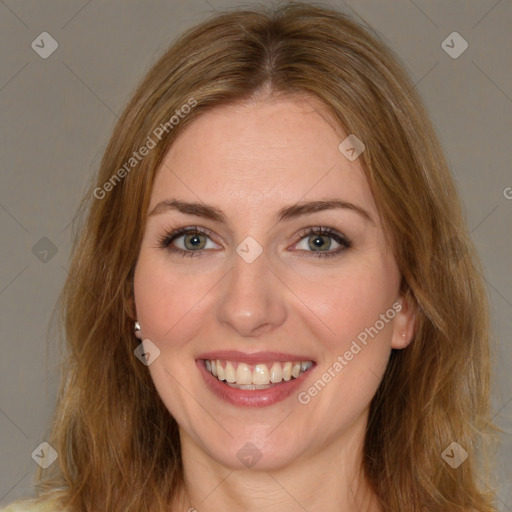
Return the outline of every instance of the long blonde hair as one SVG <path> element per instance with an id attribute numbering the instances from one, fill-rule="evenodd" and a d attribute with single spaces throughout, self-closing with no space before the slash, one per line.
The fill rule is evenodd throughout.
<path id="1" fill-rule="evenodd" d="M 58 462 L 38 474 L 40 499 L 55 496 L 68 511 L 110 511 L 137 512 L 166 510 L 184 481 L 177 424 L 159 398 L 148 371 L 133 354 L 138 342 L 133 333 L 133 277 L 154 177 L 168 148 L 185 127 L 205 111 L 255 96 L 266 88 L 276 93 L 312 95 L 325 104 L 346 134 L 356 134 L 366 146 L 360 160 L 400 268 L 403 292 L 417 308 L 417 334 L 408 349 L 393 351 L 385 376 L 372 402 L 364 450 L 364 471 L 385 511 L 494 511 L 491 491 L 483 492 L 477 484 L 478 459 L 486 460 L 482 442 L 493 428 L 489 418 L 490 363 L 488 306 L 480 266 L 467 231 L 452 178 L 423 104 L 396 58 L 368 28 L 333 10 L 292 2 L 274 9 L 237 10 L 220 14 L 188 31 L 165 53 L 146 75 L 117 123 L 101 163 L 98 176 L 81 205 L 85 220 L 80 227 L 60 304 L 66 355 L 57 407 L 49 441 L 59 454 Z M 470 455 L 456 470 L 444 461 L 441 454 L 455 441 Z M 145 156 L 131 161 L 142 146 L 151 147 Z M 177 122 L 169 122 L 177 110 L 182 114 Z"/>

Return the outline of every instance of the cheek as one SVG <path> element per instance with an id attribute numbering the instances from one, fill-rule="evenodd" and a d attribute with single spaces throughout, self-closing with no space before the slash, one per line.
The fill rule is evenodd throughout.
<path id="1" fill-rule="evenodd" d="M 319 325 L 320 332 L 325 333 L 321 338 L 331 353 L 342 350 L 367 329 L 378 323 L 379 337 L 391 339 L 392 325 L 392 318 L 386 317 L 384 324 L 378 319 L 390 309 L 398 294 L 399 272 L 394 262 L 381 258 L 373 258 L 365 260 L 352 261 L 328 274 L 319 272 L 306 278 L 302 275 L 292 286 L 307 308 L 303 309 L 315 313 L 311 320 Z"/>
<path id="2" fill-rule="evenodd" d="M 138 320 L 141 324 L 143 339 L 150 339 L 160 349 L 160 355 L 148 368 L 158 393 L 168 409 L 181 425 L 193 424 L 201 421 L 200 412 L 188 406 L 189 394 L 183 392 L 183 385 L 188 389 L 193 389 L 189 381 L 195 370 L 194 358 L 183 357 L 183 349 L 189 340 L 196 336 L 204 320 L 205 314 L 202 308 L 208 292 L 212 288 L 211 279 L 205 276 L 200 279 L 176 271 L 171 272 L 170 267 L 160 255 L 153 255 L 149 249 L 142 249 L 135 271 L 134 280 L 134 293 Z M 195 414 L 199 417 L 191 420 Z"/>
<path id="3" fill-rule="evenodd" d="M 183 330 L 184 325 L 190 326 L 195 324 L 194 317 L 198 316 L 208 299 L 208 293 L 212 288 L 215 282 L 213 276 L 203 275 L 199 277 L 185 272 L 170 271 L 170 267 L 160 255 L 154 256 L 147 252 L 142 251 L 135 270 L 134 283 L 134 293 L 138 319 L 141 324 L 144 337 L 156 340 L 164 340 L 170 337 L 178 340 L 182 338 L 176 334 Z"/>
<path id="4" fill-rule="evenodd" d="M 320 293 L 310 282 L 300 291 L 305 295 L 309 295 L 308 305 L 315 314 L 310 324 L 310 331 L 314 333 L 321 355 L 316 380 L 301 390 L 300 404 L 308 402 L 315 412 L 315 416 L 329 418 L 328 422 L 337 423 L 332 414 L 333 407 L 345 418 L 343 425 L 347 425 L 356 418 L 371 401 L 381 381 L 389 360 L 393 328 L 393 323 L 396 313 L 392 306 L 397 297 L 399 280 L 398 270 L 391 267 L 385 268 L 376 261 L 374 265 L 357 268 L 353 267 L 331 280 L 329 286 L 329 293 Z M 320 328 L 315 329 L 312 322 Z"/>

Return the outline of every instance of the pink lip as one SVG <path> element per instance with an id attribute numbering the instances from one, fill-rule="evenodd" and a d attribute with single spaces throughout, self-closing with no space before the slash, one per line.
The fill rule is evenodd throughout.
<path id="1" fill-rule="evenodd" d="M 314 367 L 298 377 L 289 381 L 285 381 L 270 388 L 261 390 L 244 390 L 231 387 L 215 378 L 211 373 L 207 371 L 204 360 L 216 359 L 243 362 L 247 364 L 254 364 L 272 361 L 307 361 L 311 360 L 306 357 L 272 352 L 263 352 L 251 354 L 246 354 L 234 351 L 225 351 L 221 352 L 213 352 L 201 355 L 195 362 L 200 370 L 201 374 L 210 390 L 221 399 L 237 407 L 267 407 L 286 399 L 291 395 L 297 392 Z"/>
<path id="2" fill-rule="evenodd" d="M 199 355 L 197 359 L 208 360 L 227 360 L 235 362 L 240 362 L 248 364 L 253 364 L 273 362 L 287 362 L 314 361 L 310 357 L 302 355 L 273 352 L 268 351 L 264 352 L 245 353 L 237 351 L 224 350 L 226 351 L 220 351 L 210 352 Z"/>

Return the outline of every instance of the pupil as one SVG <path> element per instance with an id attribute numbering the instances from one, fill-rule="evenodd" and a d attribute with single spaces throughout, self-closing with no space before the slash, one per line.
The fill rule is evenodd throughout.
<path id="1" fill-rule="evenodd" d="M 186 243 L 187 246 L 190 246 L 187 248 L 196 248 L 200 246 L 201 245 L 201 241 L 199 235 L 195 234 L 191 235 L 189 235 L 189 237 Z"/>
<path id="2" fill-rule="evenodd" d="M 322 248 L 326 246 L 328 247 L 329 244 L 327 244 L 324 237 L 320 236 L 315 236 L 313 239 L 312 248 Z"/>

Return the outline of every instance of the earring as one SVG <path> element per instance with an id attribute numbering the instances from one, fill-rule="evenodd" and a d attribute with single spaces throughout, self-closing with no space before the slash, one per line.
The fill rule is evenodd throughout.
<path id="1" fill-rule="evenodd" d="M 141 327 L 139 322 L 137 320 L 134 324 L 134 332 L 136 337 L 140 337 Z"/>

